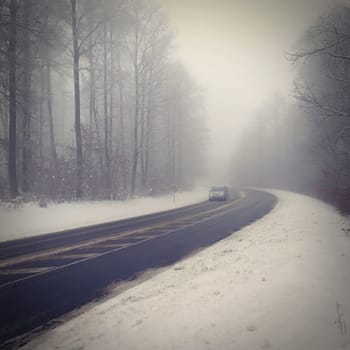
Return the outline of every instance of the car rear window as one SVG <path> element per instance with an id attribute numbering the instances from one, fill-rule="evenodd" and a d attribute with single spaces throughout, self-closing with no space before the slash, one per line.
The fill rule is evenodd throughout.
<path id="1" fill-rule="evenodd" d="M 210 191 L 225 191 L 226 190 L 225 187 L 212 187 Z"/>

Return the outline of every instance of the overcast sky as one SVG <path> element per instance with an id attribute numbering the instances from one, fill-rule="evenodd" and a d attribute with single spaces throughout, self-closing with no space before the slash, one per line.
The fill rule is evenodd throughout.
<path id="1" fill-rule="evenodd" d="M 153 0 L 159 3 L 167 14 L 176 34 L 176 51 L 178 56 L 188 68 L 194 79 L 203 90 L 210 134 L 209 153 L 211 168 L 215 168 L 216 178 L 212 171 L 212 181 L 225 181 L 219 169 L 227 162 L 244 128 L 249 122 L 257 109 L 273 94 L 287 95 L 289 84 L 292 80 L 291 65 L 283 58 L 283 51 L 291 46 L 314 19 L 327 10 L 327 0 L 157 0 Z"/>

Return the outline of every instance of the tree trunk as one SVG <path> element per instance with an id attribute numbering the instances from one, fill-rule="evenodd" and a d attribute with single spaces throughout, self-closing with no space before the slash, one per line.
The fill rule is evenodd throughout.
<path id="1" fill-rule="evenodd" d="M 10 15 L 9 38 L 8 54 L 9 66 L 9 176 L 10 194 L 13 199 L 18 195 L 18 188 L 16 164 L 17 163 L 16 154 L 16 148 L 17 144 L 16 137 L 16 103 L 17 105 L 16 96 L 17 91 L 16 76 L 16 62 L 17 28 L 16 29 L 17 21 L 17 0 L 11 0 L 10 5 Z"/>
<path id="2" fill-rule="evenodd" d="M 171 130 L 170 132 L 171 124 L 171 115 L 170 104 L 169 83 L 169 77 L 167 74 L 166 87 L 166 100 L 167 98 L 166 106 L 166 110 L 167 124 L 166 128 L 167 128 L 166 132 L 167 134 L 167 175 L 168 185 L 171 185 L 172 181 L 172 172 L 171 143 Z"/>
<path id="3" fill-rule="evenodd" d="M 118 46 L 117 59 L 119 79 L 119 94 L 120 118 L 119 131 L 118 136 L 119 134 L 120 150 L 120 159 L 122 160 L 121 165 L 121 169 L 123 185 L 123 191 L 127 191 L 127 177 L 126 160 L 124 140 L 124 96 L 123 87 L 122 72 L 120 56 L 120 39 L 118 36 Z"/>
<path id="4" fill-rule="evenodd" d="M 112 24 L 110 24 L 110 32 L 109 30 L 110 38 L 109 36 L 110 42 L 110 109 L 109 114 L 110 118 L 109 123 L 109 145 L 110 169 L 110 188 L 113 189 L 113 200 L 116 197 L 114 181 L 114 171 L 115 165 L 113 159 L 113 116 L 114 82 L 114 60 L 113 37 L 113 31 Z"/>
<path id="5" fill-rule="evenodd" d="M 172 185 L 174 188 L 177 184 L 176 173 L 176 125 L 175 121 L 176 115 L 176 108 L 174 105 L 174 109 L 172 117 L 171 132 L 171 140 L 172 160 L 172 175 L 171 173 L 172 179 Z"/>
<path id="6" fill-rule="evenodd" d="M 75 107 L 75 130 L 77 154 L 76 161 L 77 170 L 76 177 L 76 195 L 77 199 L 81 199 L 83 195 L 83 163 L 82 140 L 81 134 L 80 111 L 80 91 L 79 68 L 79 58 L 80 54 L 78 46 L 77 20 L 76 5 L 76 0 L 71 0 L 72 16 L 72 29 L 73 51 L 73 65 L 74 85 Z"/>
<path id="7" fill-rule="evenodd" d="M 92 178 L 93 174 L 92 170 L 93 168 L 93 128 L 95 108 L 95 75 L 93 59 L 92 36 L 89 36 L 88 51 L 89 77 L 89 129 L 87 149 L 87 157 L 86 161 L 88 174 L 89 184 L 91 199 L 94 199 L 93 182 Z M 92 18 L 89 18 L 89 32 L 93 31 L 92 30 Z"/>
<path id="8" fill-rule="evenodd" d="M 146 128 L 145 153 L 144 176 L 145 178 L 144 181 L 146 185 L 148 181 L 149 159 L 149 147 L 150 143 L 151 123 L 151 111 L 152 107 L 153 91 L 153 61 L 151 64 L 149 77 L 148 84 L 148 98 L 147 102 L 146 121 Z"/>
<path id="9" fill-rule="evenodd" d="M 31 122 L 31 62 L 29 28 L 29 20 L 31 9 L 31 0 L 25 1 L 24 14 L 24 20 L 23 55 L 24 59 L 23 70 L 23 137 L 22 160 L 22 189 L 24 193 L 28 193 L 30 191 L 31 183 Z"/>
<path id="10" fill-rule="evenodd" d="M 140 124 L 141 128 L 140 133 L 140 143 L 139 147 L 140 149 L 140 156 L 141 176 L 141 183 L 142 191 L 145 191 L 146 187 L 145 168 L 145 99 L 146 91 L 145 86 L 146 74 L 144 73 L 141 79 L 142 79 L 141 103 L 140 110 Z"/>
<path id="11" fill-rule="evenodd" d="M 39 116 L 39 138 L 38 142 L 39 152 L 40 168 L 40 172 L 44 171 L 43 170 L 44 163 L 43 146 L 43 134 L 44 114 L 44 103 L 45 95 L 44 91 L 45 91 L 44 77 L 45 73 L 44 70 L 45 68 L 43 67 L 41 72 L 40 79 L 40 95 Z"/>
<path id="12" fill-rule="evenodd" d="M 135 95 L 134 115 L 133 138 L 133 142 L 134 148 L 133 147 L 132 167 L 131 182 L 130 191 L 132 197 L 135 193 L 136 179 L 138 160 L 138 156 L 139 152 L 138 147 L 138 139 L 139 105 L 139 77 L 138 54 L 139 36 L 137 24 L 136 22 L 135 35 L 134 60 L 133 64 L 134 68 L 134 73 Z"/>
<path id="13" fill-rule="evenodd" d="M 57 154 L 55 141 L 54 124 L 53 120 L 52 99 L 52 95 L 51 72 L 51 64 L 48 56 L 49 52 L 46 52 L 46 72 L 47 94 L 47 104 L 49 120 L 49 125 L 50 143 L 51 159 L 53 164 L 53 168 L 55 172 L 55 176 L 57 176 L 58 169 L 57 160 Z"/>
<path id="14" fill-rule="evenodd" d="M 104 101 L 104 145 L 105 167 L 105 181 L 106 195 L 108 196 L 110 193 L 110 167 L 109 144 L 109 136 L 108 113 L 108 108 L 107 75 L 107 28 L 106 17 L 105 19 L 103 31 L 104 36 L 103 38 L 104 42 L 103 63 L 103 73 L 104 77 L 103 79 Z"/>

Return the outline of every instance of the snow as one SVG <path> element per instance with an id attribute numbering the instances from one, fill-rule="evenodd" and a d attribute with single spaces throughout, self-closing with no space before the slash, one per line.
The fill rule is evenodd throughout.
<path id="1" fill-rule="evenodd" d="M 49 203 L 46 208 L 40 207 L 38 203 L 31 202 L 15 208 L 9 207 L 3 203 L 0 204 L 0 220 L 1 226 L 0 241 L 3 241 L 48 233 L 78 227 L 133 217 L 177 208 L 196 203 L 207 199 L 208 191 L 206 187 L 199 187 L 193 191 L 176 193 L 174 203 L 174 198 L 173 194 L 159 197 L 149 197 L 133 199 L 122 201 L 77 202 L 65 203 Z"/>
<path id="2" fill-rule="evenodd" d="M 272 349 L 295 350 L 350 349 L 350 251 L 349 220 L 340 216 L 332 207 L 312 198 L 287 192 L 273 191 L 280 198 L 277 206 L 265 217 L 223 240 L 171 266 L 146 275 L 139 283 L 125 284 L 123 289 L 115 291 L 108 299 L 92 305 L 81 313 L 55 328 L 39 336 L 26 345 L 25 349 L 189 349 Z"/>

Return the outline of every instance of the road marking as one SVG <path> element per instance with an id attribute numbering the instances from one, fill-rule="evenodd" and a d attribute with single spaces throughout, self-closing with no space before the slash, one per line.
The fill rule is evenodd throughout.
<path id="1" fill-rule="evenodd" d="M 65 253 L 73 250 L 85 248 L 93 249 L 95 245 L 102 244 L 109 240 L 116 241 L 117 246 L 112 248 L 121 249 L 136 244 L 141 243 L 142 241 L 154 238 L 185 227 L 207 219 L 224 213 L 226 208 L 231 207 L 246 197 L 244 193 L 240 191 L 240 198 L 224 205 L 217 207 L 195 215 L 190 215 L 168 222 L 124 232 L 116 235 L 116 233 L 93 239 L 85 242 L 81 242 L 73 245 L 50 249 L 49 250 L 21 256 L 14 257 L 6 260 L 0 261 L 0 268 L 7 267 L 16 264 L 36 260 L 42 260 L 53 255 Z M 138 239 L 137 234 L 143 234 L 152 230 L 164 232 L 165 233 L 158 233 L 155 235 L 146 235 L 146 239 L 141 238 L 141 241 L 133 242 L 126 244 L 118 243 L 118 240 L 125 239 Z M 92 255 L 82 259 L 89 259 L 109 252 L 104 252 L 99 254 Z M 209 213 L 216 213 L 218 214 L 208 216 Z M 131 236 L 136 233 L 135 237 Z M 190 220 L 190 224 L 186 223 Z"/>
<path id="2" fill-rule="evenodd" d="M 199 203 L 187 205 L 183 207 L 175 209 L 169 209 L 162 212 L 147 214 L 137 217 L 126 219 L 110 221 L 110 222 L 103 223 L 91 225 L 90 228 L 96 226 L 107 225 L 105 226 L 112 225 L 113 225 L 122 221 L 141 218 L 146 217 L 150 215 L 157 215 L 158 220 L 159 219 L 167 215 L 174 210 L 183 210 L 190 207 L 193 208 L 203 205 L 204 201 Z M 62 230 L 64 231 L 58 231 L 50 233 L 46 233 L 42 235 L 40 235 L 40 243 L 42 243 L 50 241 L 54 239 L 56 239 L 55 234 L 61 234 L 65 232 L 67 230 Z M 15 245 L 18 248 L 22 247 L 27 245 L 27 243 L 20 242 Z M 76 237 L 87 234 L 85 233 L 87 232 L 78 232 L 73 234 Z M 17 239 L 13 240 L 15 241 L 20 241 L 23 239 L 21 238 Z M 79 227 L 75 227 L 75 229 L 79 229 Z"/>
<path id="3" fill-rule="evenodd" d="M 96 254 L 92 256 L 63 265 L 53 267 L 41 268 L 36 268 L 36 272 L 9 282 L 3 283 L 0 287 L 1 288 L 12 285 L 24 280 L 32 278 L 34 274 L 36 276 L 45 274 L 51 271 L 60 270 L 76 264 L 109 254 L 113 253 L 119 250 L 125 249 L 132 245 L 137 245 L 149 240 L 156 238 L 160 236 L 165 236 L 172 233 L 178 229 L 173 230 L 168 230 L 160 235 L 153 236 L 147 235 L 147 238 L 130 244 L 125 244 L 124 246 L 115 248 L 112 250 Z M 240 191 L 241 197 L 234 201 L 224 206 L 225 208 L 234 204 L 242 200 L 246 197 L 245 193 L 241 192 Z M 200 222 L 206 221 L 208 218 L 203 218 L 199 220 L 195 220 L 192 224 L 185 226 L 187 227 L 192 226 Z M 222 211 L 210 217 L 214 217 L 219 216 L 225 213 L 227 211 Z M 10 271 L 23 271 L 23 270 L 27 271 L 29 270 L 33 271 L 35 269 L 22 269 L 20 270 L 7 270 Z M 131 233 L 126 233 L 117 237 L 126 236 Z M 132 232 L 142 232 L 142 230 L 136 230 Z M 215 210 L 210 210 L 211 212 Z M 39 269 L 44 269 L 40 271 Z"/>
<path id="4" fill-rule="evenodd" d="M 0 270 L 0 275 L 11 275 L 30 274 L 36 274 L 49 271 L 50 270 L 54 268 L 52 267 L 38 267 L 36 268 L 28 268 L 14 269 L 10 269 Z"/>
<path id="5" fill-rule="evenodd" d="M 76 254 L 63 254 L 51 256 L 53 260 L 75 259 L 81 259 L 94 257 L 98 255 L 98 253 L 78 253 Z"/>
<path id="6" fill-rule="evenodd" d="M 95 246 L 97 248 L 122 248 L 131 244 L 133 244 L 133 242 L 130 242 L 130 244 L 126 243 L 123 244 L 119 243 L 105 243 L 107 244 L 101 243 Z"/>
<path id="7" fill-rule="evenodd" d="M 138 236 L 134 238 L 141 239 L 146 239 L 151 238 L 149 239 L 155 238 L 159 236 L 159 234 L 154 235 L 147 234 L 143 235 L 136 235 Z M 137 243 L 135 242 L 131 242 L 130 244 Z"/>

